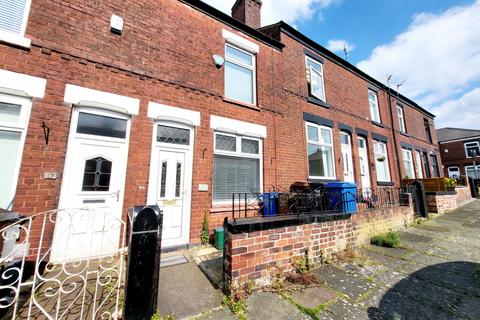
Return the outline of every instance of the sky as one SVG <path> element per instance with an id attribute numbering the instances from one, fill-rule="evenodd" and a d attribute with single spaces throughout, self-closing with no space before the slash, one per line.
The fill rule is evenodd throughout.
<path id="1" fill-rule="evenodd" d="M 282 20 L 288 23 L 312 39 L 344 58 L 344 48 L 348 49 L 348 61 L 387 85 L 387 76 L 392 75 L 389 85 L 436 115 L 436 128 L 452 127 L 480 129 L 480 0 L 263 0 L 262 17 L 262 25 L 268 25 Z M 202 0 L 229 14 L 235 0 Z"/>

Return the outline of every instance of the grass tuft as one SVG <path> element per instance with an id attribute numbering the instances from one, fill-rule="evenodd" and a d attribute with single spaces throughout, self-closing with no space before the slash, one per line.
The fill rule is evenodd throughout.
<path id="1" fill-rule="evenodd" d="M 371 244 L 378 246 L 392 248 L 397 248 L 401 246 L 400 238 L 399 233 L 391 230 L 388 233 L 375 235 L 371 238 Z"/>

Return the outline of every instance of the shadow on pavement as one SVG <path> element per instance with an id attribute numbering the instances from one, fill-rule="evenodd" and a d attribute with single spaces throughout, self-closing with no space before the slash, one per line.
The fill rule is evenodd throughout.
<path id="1" fill-rule="evenodd" d="M 372 307 L 368 309 L 369 319 L 479 319 L 480 311 L 480 264 L 462 261 L 437 264 L 421 269 L 402 280 L 389 289 L 380 301 L 378 308 Z"/>

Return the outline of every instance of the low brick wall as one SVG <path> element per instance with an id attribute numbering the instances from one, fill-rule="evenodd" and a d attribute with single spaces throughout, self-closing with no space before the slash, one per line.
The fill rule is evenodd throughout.
<path id="1" fill-rule="evenodd" d="M 342 214 L 330 215 L 318 214 L 239 220 L 235 222 L 225 222 L 226 238 L 226 245 L 224 257 L 224 269 L 226 283 L 235 284 L 242 283 L 253 280 L 259 287 L 270 283 L 274 274 L 279 272 L 285 274 L 294 270 L 293 261 L 306 256 L 314 263 L 318 263 L 327 256 L 345 249 L 349 246 L 355 246 L 369 242 L 372 235 L 378 233 L 400 228 L 414 221 L 414 214 L 410 201 L 410 206 L 399 207 L 363 212 L 354 215 Z"/>
<path id="2" fill-rule="evenodd" d="M 452 191 L 453 192 L 445 192 L 427 193 L 427 199 L 428 209 L 430 213 L 444 214 L 454 210 L 458 207 L 457 204 L 457 196 L 456 192 Z"/>
<path id="3" fill-rule="evenodd" d="M 455 190 L 457 194 L 457 205 L 459 205 L 468 201 L 472 199 L 471 192 L 470 188 L 467 186 L 463 186 L 461 187 L 456 187 Z"/>

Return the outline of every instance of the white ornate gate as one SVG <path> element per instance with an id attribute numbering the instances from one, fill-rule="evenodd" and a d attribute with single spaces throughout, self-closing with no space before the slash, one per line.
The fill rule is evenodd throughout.
<path id="1" fill-rule="evenodd" d="M 0 259 L 0 318 L 5 319 L 116 319 L 120 317 L 123 304 L 126 226 L 125 222 L 97 209 L 81 208 L 83 209 L 54 210 L 34 215 L 23 219 L 0 230 L 2 251 Z M 63 254 L 56 252 L 54 261 L 52 261 L 52 251 L 53 231 L 56 224 L 55 237 L 60 234 L 66 243 L 64 247 L 68 252 L 71 241 L 75 241 L 76 224 L 79 220 L 90 223 L 92 228 L 99 228 L 99 220 L 103 225 L 91 240 L 85 244 L 85 237 L 81 237 L 83 249 L 87 254 L 80 260 L 70 260 L 68 253 Z M 98 232 L 111 236 L 99 237 Z M 116 239 L 111 238 L 112 231 L 117 235 Z M 109 248 L 106 252 L 102 247 Z M 59 232 L 58 224 L 62 226 Z M 112 240 L 117 242 L 112 245 Z"/>

